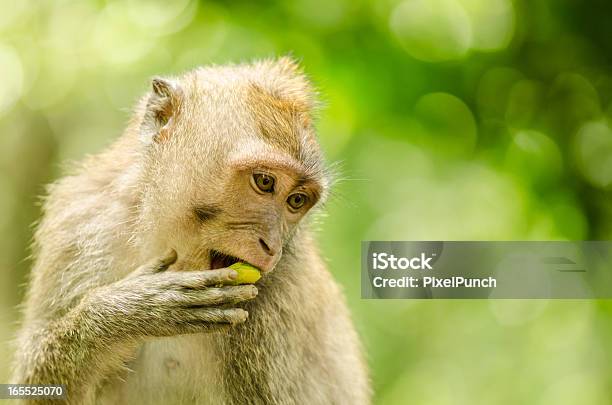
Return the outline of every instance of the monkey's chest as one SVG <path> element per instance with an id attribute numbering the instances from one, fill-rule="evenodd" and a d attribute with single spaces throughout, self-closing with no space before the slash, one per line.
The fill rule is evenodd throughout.
<path id="1" fill-rule="evenodd" d="M 210 335 L 198 334 L 155 339 L 147 342 L 141 346 L 135 359 L 129 366 L 132 371 L 123 377 L 125 381 L 117 383 L 115 387 L 110 387 L 109 394 L 113 394 L 113 403 L 172 404 L 223 404 L 223 388 L 219 379 L 220 371 L 218 360 L 213 352 Z"/>

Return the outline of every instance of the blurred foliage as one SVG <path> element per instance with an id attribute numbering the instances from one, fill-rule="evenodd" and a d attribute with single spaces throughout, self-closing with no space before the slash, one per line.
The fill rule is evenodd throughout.
<path id="1" fill-rule="evenodd" d="M 612 402 L 612 322 L 612 305 L 605 301 L 364 301 L 359 298 L 359 249 L 361 240 L 612 239 L 612 44 L 611 3 L 604 1 L 528 0 L 324 0 L 283 2 L 111 1 L 2 1 L 0 15 L 0 240 L 0 339 L 0 357 L 11 357 L 7 340 L 12 336 L 29 264 L 26 259 L 32 224 L 39 216 L 38 196 L 44 192 L 43 185 L 61 175 L 61 162 L 99 151 L 121 132 L 134 102 L 148 87 L 148 78 L 157 74 L 176 74 L 202 64 L 238 61 L 289 53 L 299 58 L 319 89 L 326 106 L 317 124 L 329 161 L 340 161 L 343 173 L 319 231 L 322 250 L 345 291 L 368 352 L 377 404 L 607 404 Z M 0 381 L 8 379 L 8 362 L 1 362 Z"/>

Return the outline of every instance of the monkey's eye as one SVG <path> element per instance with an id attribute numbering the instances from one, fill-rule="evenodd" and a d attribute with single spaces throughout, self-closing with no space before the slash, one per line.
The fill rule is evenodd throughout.
<path id="1" fill-rule="evenodd" d="M 274 186 L 275 182 L 274 178 L 265 174 L 257 173 L 253 175 L 253 179 L 256 185 L 259 190 L 265 193 L 270 193 L 274 191 Z"/>
<path id="2" fill-rule="evenodd" d="M 305 194 L 301 193 L 297 193 L 293 194 L 288 197 L 287 202 L 292 209 L 297 210 L 301 208 L 305 205 L 308 200 L 308 198 Z"/>

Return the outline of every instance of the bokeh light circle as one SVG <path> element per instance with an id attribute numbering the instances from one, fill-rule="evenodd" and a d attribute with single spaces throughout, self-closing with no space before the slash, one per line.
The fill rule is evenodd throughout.
<path id="1" fill-rule="evenodd" d="M 455 0 L 406 0 L 398 5 L 391 14 L 389 24 L 392 31 L 400 43 L 409 54 L 417 59 L 430 62 L 436 62 L 463 58 L 469 50 L 472 43 L 472 32 L 470 20 L 464 9 Z"/>
<path id="2" fill-rule="evenodd" d="M 533 130 L 524 130 L 515 133 L 512 142 L 508 148 L 506 158 L 507 165 L 515 174 L 528 181 L 533 182 L 547 182 L 555 180 L 560 174 L 563 167 L 562 156 L 558 146 L 555 141 L 543 133 Z"/>
<path id="3" fill-rule="evenodd" d="M 10 47 L 0 44 L 0 75 L 3 79 L 2 87 L 0 85 L 0 113 L 10 108 L 19 98 L 22 92 L 24 75 L 21 61 L 17 53 Z"/>
<path id="4" fill-rule="evenodd" d="M 469 107 L 460 99 L 452 94 L 441 92 L 437 92 L 424 95 L 417 102 L 415 106 L 415 114 L 433 146 L 438 145 L 443 145 L 443 149 L 436 146 L 437 150 L 443 151 L 453 154 L 459 154 L 472 151 L 475 145 L 477 137 L 477 126 L 473 115 Z"/>
<path id="5" fill-rule="evenodd" d="M 513 36 L 515 28 L 515 18 L 513 5 L 510 0 L 459 0 L 470 18 L 473 37 L 472 40 L 472 48 L 481 51 L 494 51 L 506 48 L 510 42 Z"/>
<path id="6" fill-rule="evenodd" d="M 437 62 L 463 59 L 471 50 L 484 51 L 494 51 L 506 48 L 512 39 L 515 29 L 515 15 L 512 2 L 508 0 L 405 0 L 397 5 L 391 13 L 389 21 L 390 29 L 407 52 L 416 59 L 429 62 Z"/>
<path id="7" fill-rule="evenodd" d="M 593 121 L 585 124 L 580 128 L 576 136 L 575 143 L 575 152 L 579 169 L 586 180 L 594 186 L 601 188 L 608 189 L 612 186 L 612 130 L 606 121 Z"/>

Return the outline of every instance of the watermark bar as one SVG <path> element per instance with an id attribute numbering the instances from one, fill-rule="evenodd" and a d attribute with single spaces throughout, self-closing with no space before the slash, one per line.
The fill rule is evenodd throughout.
<path id="1" fill-rule="evenodd" d="M 361 298 L 380 299 L 579 299 L 612 298 L 612 241 L 517 241 L 509 242 L 487 241 L 364 241 L 362 247 Z"/>
<path id="2" fill-rule="evenodd" d="M 66 389 L 65 385 L 37 385 L 15 384 L 0 384 L 0 399 L 66 399 Z"/>

